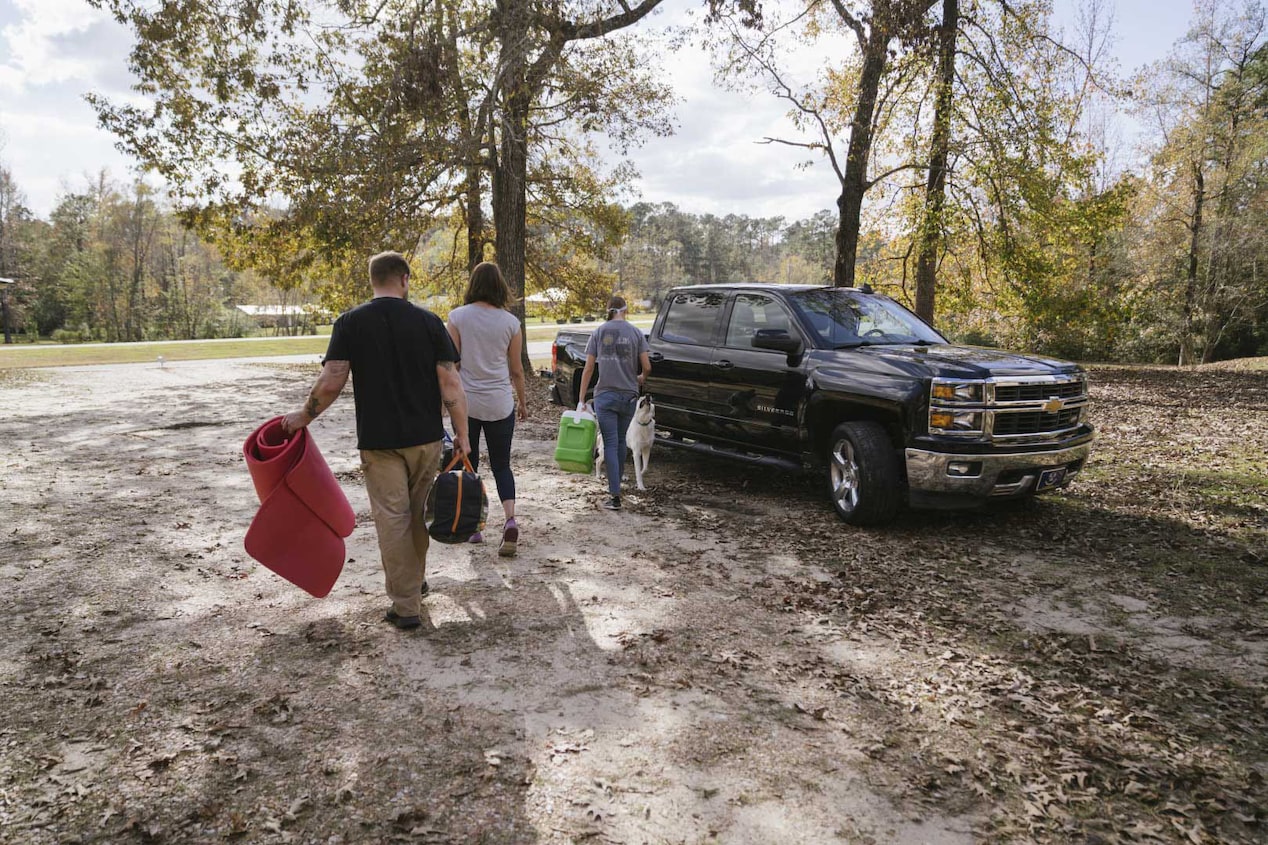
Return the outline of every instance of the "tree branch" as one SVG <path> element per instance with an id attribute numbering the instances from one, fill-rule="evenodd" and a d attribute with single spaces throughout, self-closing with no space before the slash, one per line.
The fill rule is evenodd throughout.
<path id="1" fill-rule="evenodd" d="M 833 6 L 842 20 L 849 28 L 853 30 L 859 42 L 861 49 L 866 47 L 867 37 L 867 33 L 861 22 L 846 8 L 842 0 L 831 0 Z"/>

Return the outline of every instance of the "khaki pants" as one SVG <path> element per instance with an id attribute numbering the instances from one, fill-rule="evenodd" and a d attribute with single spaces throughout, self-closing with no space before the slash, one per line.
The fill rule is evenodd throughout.
<path id="1" fill-rule="evenodd" d="M 429 537 L 423 518 L 424 505 L 439 468 L 442 441 L 397 450 L 361 450 L 362 468 L 376 531 L 386 583 L 386 591 L 396 613 L 402 617 L 419 615 L 421 586 L 424 580 Z"/>

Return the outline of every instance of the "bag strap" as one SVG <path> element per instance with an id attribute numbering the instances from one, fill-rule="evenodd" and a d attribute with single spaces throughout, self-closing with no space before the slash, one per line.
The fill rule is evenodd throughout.
<path id="1" fill-rule="evenodd" d="M 459 455 L 455 454 L 449 464 L 442 472 L 448 472 L 454 468 L 461 459 L 466 471 L 474 474 L 474 470 L 466 453 Z M 454 520 L 451 528 L 451 532 L 456 534 L 458 530 L 460 518 L 462 514 L 462 508 L 460 506 L 455 508 Z M 459 506 L 462 501 L 463 476 L 460 472 L 458 476 L 457 499 Z"/>
<path id="2" fill-rule="evenodd" d="M 457 533 L 462 510 L 463 494 L 462 495 L 464 473 L 458 473 L 456 505 L 454 509 L 454 517 L 451 529 L 451 533 Z M 467 467 L 471 466 L 468 462 Z"/>
<path id="3" fill-rule="evenodd" d="M 453 469 L 458 463 L 460 459 L 466 470 L 470 472 L 474 473 L 475 471 L 471 464 L 467 454 L 465 453 L 459 455 L 456 453 L 450 462 L 441 472 L 448 472 Z"/>

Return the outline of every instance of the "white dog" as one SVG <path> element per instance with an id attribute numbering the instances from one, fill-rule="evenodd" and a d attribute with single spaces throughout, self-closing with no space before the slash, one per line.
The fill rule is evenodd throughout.
<path id="1" fill-rule="evenodd" d="M 638 399 L 633 420 L 627 432 L 626 444 L 633 457 L 635 472 L 636 486 L 638 490 L 646 490 L 644 483 L 644 474 L 649 464 L 651 451 L 655 440 L 655 408 L 651 395 L 643 395 Z M 596 479 L 604 462 L 604 447 L 602 433 L 596 436 L 596 455 L 594 472 Z"/>
<path id="2" fill-rule="evenodd" d="M 645 394 L 638 399 L 633 420 L 627 432 L 626 443 L 633 457 L 637 489 L 646 490 L 644 483 L 644 474 L 650 461 L 650 456 L 655 439 L 655 407 L 650 395 Z"/>

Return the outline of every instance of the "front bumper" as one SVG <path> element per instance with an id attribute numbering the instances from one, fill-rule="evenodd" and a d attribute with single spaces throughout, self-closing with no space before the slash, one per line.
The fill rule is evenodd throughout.
<path id="1" fill-rule="evenodd" d="M 957 454 L 929 451 L 911 448 L 906 449 L 906 465 L 909 491 L 913 494 L 937 494 L 982 499 L 994 497 L 1021 496 L 1033 492 L 1043 470 L 1065 468 L 1064 477 L 1056 487 L 1063 486 L 1081 470 L 1091 450 L 1091 440 L 1082 444 L 1057 450 L 1006 454 Z M 960 473 L 967 469 L 970 474 L 952 474 L 953 465 Z"/>

